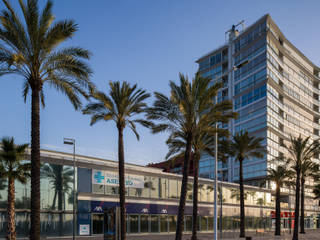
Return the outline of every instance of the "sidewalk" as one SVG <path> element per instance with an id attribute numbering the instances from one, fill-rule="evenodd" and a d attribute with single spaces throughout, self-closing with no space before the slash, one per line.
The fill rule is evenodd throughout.
<path id="1" fill-rule="evenodd" d="M 246 236 L 251 236 L 253 240 L 270 240 L 274 239 L 285 240 L 291 240 L 293 236 L 288 233 L 283 233 L 282 236 L 274 236 L 274 232 L 269 232 L 261 234 L 257 234 L 254 232 L 247 232 Z M 126 238 L 129 240 L 174 240 L 174 234 L 163 234 L 151 235 L 150 234 L 143 236 L 144 235 L 134 236 L 130 235 Z M 320 240 L 320 229 L 316 229 L 318 230 L 308 230 L 307 229 L 306 234 L 299 234 L 299 240 Z M 228 240 L 239 239 L 239 233 L 235 232 L 226 232 L 222 234 L 222 238 L 221 239 L 218 235 L 218 239 Z M 199 233 L 198 236 L 198 240 L 213 240 L 213 234 L 211 233 Z M 191 234 L 184 234 L 183 236 L 183 240 L 190 240 L 191 236 Z"/>

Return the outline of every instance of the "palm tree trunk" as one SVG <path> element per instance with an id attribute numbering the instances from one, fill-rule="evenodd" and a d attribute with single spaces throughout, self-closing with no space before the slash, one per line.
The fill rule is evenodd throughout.
<path id="1" fill-rule="evenodd" d="M 55 190 L 54 196 L 51 208 L 53 211 L 55 209 L 56 199 L 57 195 L 57 191 Z"/>
<path id="2" fill-rule="evenodd" d="M 276 190 L 276 224 L 275 235 L 281 235 L 281 231 L 280 226 L 281 228 L 280 221 L 281 216 L 280 212 L 281 214 L 280 198 L 280 187 L 277 183 Z"/>
<path id="3" fill-rule="evenodd" d="M 59 218 L 59 234 L 61 237 L 63 230 L 63 212 L 62 214 L 63 208 L 63 192 L 61 188 L 61 185 L 58 184 L 58 191 L 57 189 L 58 193 L 58 202 Z M 59 179 L 58 182 L 60 182 Z"/>
<path id="4" fill-rule="evenodd" d="M 301 204 L 300 202 L 301 206 L 301 210 L 300 223 L 300 232 L 301 234 L 305 234 L 304 219 L 304 200 L 305 196 L 304 198 L 305 193 L 304 195 L 305 187 L 305 179 L 302 175 L 301 180 Z"/>
<path id="5" fill-rule="evenodd" d="M 297 170 L 296 180 L 296 184 L 295 201 L 295 210 L 294 225 L 294 229 L 293 236 L 292 240 L 298 240 L 299 222 L 299 215 L 300 197 L 300 169 Z"/>
<path id="6" fill-rule="evenodd" d="M 7 233 L 8 231 L 7 239 L 10 240 L 14 240 L 16 239 L 15 220 L 15 190 L 14 179 L 12 178 L 8 178 L 8 197 L 7 212 L 8 218 Z"/>
<path id="7" fill-rule="evenodd" d="M 39 93 L 40 91 L 36 89 L 32 89 L 32 100 L 31 123 L 31 217 L 30 240 L 40 240 L 40 104 Z"/>
<path id="8" fill-rule="evenodd" d="M 186 196 L 187 187 L 189 170 L 190 165 L 192 141 L 192 135 L 190 132 L 187 137 L 186 145 L 186 149 L 184 158 L 183 173 L 182 183 L 181 187 L 178 214 L 176 232 L 175 240 L 181 240 L 182 238 L 182 231 L 184 212 L 185 208 Z"/>
<path id="9" fill-rule="evenodd" d="M 120 224 L 121 224 L 120 228 L 121 240 L 125 240 L 126 238 L 126 220 L 125 195 L 125 178 L 124 157 L 124 153 L 123 132 L 123 128 L 122 126 L 118 126 L 118 146 L 119 176 L 119 183 L 120 203 Z"/>
<path id="10" fill-rule="evenodd" d="M 197 236 L 198 216 L 198 186 L 199 168 L 199 161 L 198 154 L 195 154 L 193 159 L 194 169 L 194 174 L 193 193 L 193 208 L 192 227 L 192 236 L 191 240 L 197 240 Z"/>
<path id="11" fill-rule="evenodd" d="M 240 237 L 245 237 L 245 214 L 244 197 L 244 191 L 243 174 L 243 159 L 239 159 L 239 165 L 240 163 L 239 169 L 239 173 L 240 191 Z"/>

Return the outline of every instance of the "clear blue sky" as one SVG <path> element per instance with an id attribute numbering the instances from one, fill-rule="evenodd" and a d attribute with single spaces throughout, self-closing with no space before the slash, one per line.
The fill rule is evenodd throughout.
<path id="1" fill-rule="evenodd" d="M 83 0 L 70 0 L 66 1 L 56 0 L 54 4 L 54 12 L 57 19 L 73 18 L 79 25 L 79 32 L 67 44 L 79 46 L 89 49 L 93 54 L 90 64 L 94 71 L 92 79 L 100 89 L 106 91 L 108 80 L 129 81 L 150 92 L 157 91 L 168 93 L 168 80 L 178 80 L 178 72 L 187 73 L 191 78 L 197 69 L 196 59 L 224 42 L 224 33 L 234 24 L 243 19 L 248 26 L 268 12 L 289 40 L 316 64 L 320 66 L 320 37 L 319 28 L 320 18 L 319 13 L 320 1 L 316 0 L 264 1 L 250 0 L 174 0 L 97 0 L 93 1 Z M 41 113 L 41 144 L 43 148 L 71 152 L 70 146 L 63 146 L 62 141 L 63 137 L 71 137 L 76 139 L 78 153 L 117 160 L 117 134 L 114 123 L 101 122 L 93 126 L 89 126 L 89 117 L 75 111 L 72 106 L 63 95 L 47 87 L 45 91 L 46 95 L 46 107 Z M 30 142 L 30 97 L 25 105 L 22 96 L 22 81 L 20 77 L 12 75 L 8 77 L 0 77 L 0 105 L 1 109 L 0 126 L 0 136 L 14 136 L 18 143 Z M 166 135 L 151 135 L 148 129 L 138 128 L 142 139 L 138 142 L 133 134 L 127 130 L 125 134 L 125 149 L 126 161 L 139 164 L 162 161 L 167 151 L 165 143 Z M 41 6 L 46 1 L 40 0 Z"/>

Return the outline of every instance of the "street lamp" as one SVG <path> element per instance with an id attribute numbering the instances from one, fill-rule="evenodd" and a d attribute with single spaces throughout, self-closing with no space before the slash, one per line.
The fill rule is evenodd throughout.
<path id="1" fill-rule="evenodd" d="M 76 211 L 75 207 L 76 203 L 76 179 L 75 181 L 76 173 L 75 175 L 76 170 L 76 166 L 75 151 L 75 139 L 69 138 L 64 138 L 64 144 L 68 145 L 72 145 L 73 147 L 73 181 L 73 239 L 75 239 L 75 235 L 76 229 L 75 231 L 76 223 L 75 225 L 76 215 Z"/>

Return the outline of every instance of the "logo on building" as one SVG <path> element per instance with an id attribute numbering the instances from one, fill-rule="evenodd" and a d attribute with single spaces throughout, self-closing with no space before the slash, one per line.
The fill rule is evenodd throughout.
<path id="1" fill-rule="evenodd" d="M 103 210 L 101 206 L 96 206 L 93 211 L 96 212 L 102 212 Z"/>
<path id="2" fill-rule="evenodd" d="M 167 214 L 167 209 L 163 209 L 162 208 L 161 213 L 166 214 Z"/>
<path id="3" fill-rule="evenodd" d="M 148 213 L 149 212 L 147 208 L 144 208 L 140 211 L 143 213 Z"/>
<path id="4" fill-rule="evenodd" d="M 101 171 L 96 171 L 94 175 L 94 177 L 95 183 L 99 183 L 103 184 L 104 182 L 105 177 L 102 173 Z"/>

